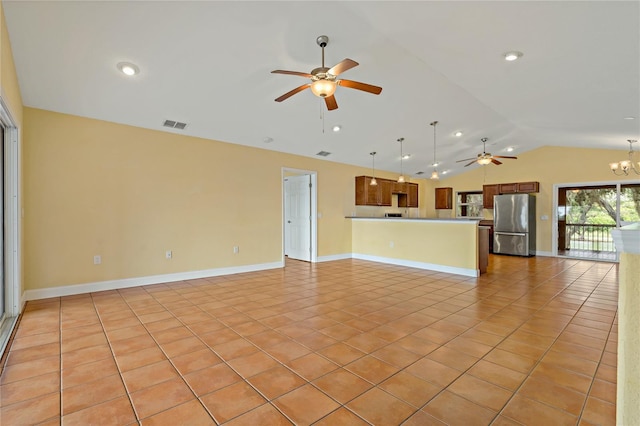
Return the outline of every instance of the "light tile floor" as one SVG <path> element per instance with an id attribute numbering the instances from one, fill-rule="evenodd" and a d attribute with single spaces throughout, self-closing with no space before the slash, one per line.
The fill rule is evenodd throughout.
<path id="1" fill-rule="evenodd" d="M 243 425 L 315 424 L 320 425 L 517 425 L 614 425 L 615 419 L 617 322 L 617 264 L 558 258 L 491 256 L 489 272 L 478 279 L 357 260 L 346 260 L 314 264 L 290 261 L 281 269 L 28 302 L 0 380 L 1 425 L 41 424 L 186 425 L 214 424 Z"/>

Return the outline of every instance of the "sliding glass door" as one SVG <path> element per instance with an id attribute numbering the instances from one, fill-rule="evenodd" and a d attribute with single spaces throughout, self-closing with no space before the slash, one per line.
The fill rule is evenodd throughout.
<path id="1" fill-rule="evenodd" d="M 611 230 L 617 226 L 624 225 L 628 223 L 640 221 L 640 183 L 620 184 L 581 186 L 567 186 L 558 188 L 557 252 L 559 256 L 611 261 L 617 260 L 616 249 L 611 236 Z"/>

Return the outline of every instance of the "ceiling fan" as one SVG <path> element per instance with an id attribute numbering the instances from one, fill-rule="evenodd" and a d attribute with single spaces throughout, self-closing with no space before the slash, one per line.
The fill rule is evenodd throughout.
<path id="1" fill-rule="evenodd" d="M 503 163 L 496 158 L 509 159 L 518 159 L 514 156 L 502 156 L 494 155 L 486 152 L 485 144 L 488 139 L 487 137 L 481 139 L 483 146 L 483 152 L 477 155 L 477 157 L 460 160 L 456 162 L 462 162 L 472 160 L 467 164 L 463 167 L 466 167 L 476 162 L 482 165 L 486 165 L 491 163 L 499 165 Z"/>
<path id="2" fill-rule="evenodd" d="M 327 46 L 329 39 L 325 34 L 317 37 L 316 42 L 322 49 L 322 66 L 314 69 L 309 73 L 281 70 L 275 70 L 271 73 L 294 75 L 309 78 L 311 82 L 298 87 L 275 99 L 276 102 L 281 102 L 298 93 L 308 88 L 318 97 L 324 98 L 328 110 L 334 110 L 338 108 L 334 93 L 338 85 L 367 92 L 377 95 L 381 94 L 382 88 L 380 87 L 355 81 L 342 79 L 336 79 L 340 74 L 360 64 L 348 58 L 340 62 L 331 68 L 325 67 L 324 58 L 324 48 Z"/>

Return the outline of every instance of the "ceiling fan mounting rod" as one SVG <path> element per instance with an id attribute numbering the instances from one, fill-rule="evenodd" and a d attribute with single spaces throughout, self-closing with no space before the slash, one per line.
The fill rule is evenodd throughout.
<path id="1" fill-rule="evenodd" d="M 325 66 L 325 62 L 324 49 L 328 43 L 329 42 L 329 38 L 325 35 L 320 35 L 322 36 L 317 37 L 316 41 L 319 46 L 321 47 L 322 51 L 322 67 L 324 70 Z"/>

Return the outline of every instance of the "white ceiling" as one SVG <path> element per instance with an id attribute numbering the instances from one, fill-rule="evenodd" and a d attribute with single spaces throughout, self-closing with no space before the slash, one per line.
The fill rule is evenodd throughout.
<path id="1" fill-rule="evenodd" d="M 554 145 L 628 150 L 627 139 L 640 139 L 640 1 L 469 1 L 377 2 L 357 1 L 289 2 L 83 1 L 3 1 L 24 105 L 131 125 L 314 157 L 321 150 L 332 152 L 328 160 L 371 167 L 370 151 L 377 151 L 376 168 L 399 172 L 400 165 L 398 137 L 405 137 L 404 151 L 412 156 L 403 162 L 405 174 L 430 173 L 433 160 L 433 128 L 428 124 L 437 119 L 437 158 L 443 164 L 438 168 L 456 174 L 470 169 L 455 161 L 472 157 L 482 151 L 481 137 L 488 137 L 487 150 L 497 155 L 515 155 L 546 145 Z M 340 86 L 335 94 L 340 109 L 327 112 L 322 100 L 306 90 L 279 104 L 273 99 L 308 81 L 298 76 L 270 74 L 274 68 L 307 72 L 321 65 L 321 51 L 315 39 L 324 33 L 331 38 L 325 52 L 328 67 L 348 57 L 361 64 L 339 76 L 384 87 L 379 96 Z M 141 74 L 129 79 L 115 68 L 122 60 L 138 64 Z M 168 130 L 161 126 L 166 118 L 188 123 L 186 130 Z M 504 62 L 503 52 L 521 50 L 525 55 L 516 62 Z M 451 135 L 456 129 L 465 132 L 459 139 Z M 340 133 L 330 131 L 336 123 L 343 127 Z M 512 154 L 503 151 L 508 145 L 516 148 Z M 513 159 L 499 167 L 515 167 Z"/>

